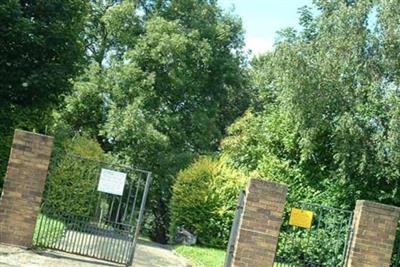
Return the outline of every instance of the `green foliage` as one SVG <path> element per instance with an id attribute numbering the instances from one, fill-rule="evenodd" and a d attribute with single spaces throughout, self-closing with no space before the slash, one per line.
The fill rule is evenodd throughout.
<path id="1" fill-rule="evenodd" d="M 253 59 L 251 73 L 251 84 L 255 91 L 252 108 L 228 129 L 228 136 L 222 143 L 223 154 L 227 156 L 230 164 L 247 172 L 269 179 L 284 182 L 289 185 L 289 204 L 302 201 L 352 209 L 357 199 L 365 199 L 399 205 L 400 197 L 398 189 L 399 177 L 399 156 L 398 136 L 400 132 L 398 111 L 400 106 L 398 57 L 392 53 L 399 51 L 398 40 L 399 3 L 395 1 L 314 1 L 319 13 L 315 16 L 306 8 L 302 8 L 300 23 L 303 28 L 299 33 L 291 29 L 281 31 L 274 51 Z M 321 228 L 308 231 L 294 230 L 284 222 L 280 240 L 282 245 L 276 254 L 299 266 L 307 259 L 324 263 L 330 266 L 336 265 L 345 243 L 346 228 L 329 228 L 346 221 L 338 213 L 321 222 Z"/>
<path id="2" fill-rule="evenodd" d="M 105 157 L 104 153 L 97 142 L 81 136 L 66 141 L 54 151 L 45 192 L 44 196 L 45 202 L 44 212 L 51 214 L 71 214 L 83 216 L 88 216 L 92 215 L 96 207 L 97 200 L 96 196 L 93 192 L 97 184 L 99 172 L 99 165 L 94 161 L 90 161 L 74 156 L 75 155 L 88 158 L 95 160 L 103 160 Z M 68 154 L 73 153 L 74 155 Z"/>
<path id="3" fill-rule="evenodd" d="M 216 247 L 225 247 L 229 237 L 230 229 L 236 209 L 237 202 L 240 189 L 244 188 L 245 178 L 241 173 L 225 165 L 222 160 L 216 160 L 206 157 L 202 157 L 195 162 L 186 169 L 180 172 L 173 187 L 173 196 L 171 202 L 171 221 L 170 234 L 174 237 L 177 227 L 182 227 L 198 236 L 198 242 L 201 244 Z"/>
<path id="4" fill-rule="evenodd" d="M 84 54 L 84 47 L 80 35 L 83 28 L 83 21 L 86 14 L 87 1 L 82 0 L 28 1 L 7 0 L 0 3 L 0 98 L 0 192 L 11 145 L 14 129 L 18 128 L 26 130 L 44 133 L 51 124 L 51 109 L 60 102 L 60 96 L 71 88 L 69 79 L 78 73 Z"/>
<path id="5" fill-rule="evenodd" d="M 306 263 L 313 264 L 321 264 L 325 266 L 338 266 L 344 259 L 343 252 L 348 241 L 350 232 L 351 218 L 352 214 L 343 211 L 326 209 L 316 206 L 302 206 L 300 203 L 292 207 L 300 207 L 314 211 L 313 223 L 311 229 L 305 229 L 288 224 L 290 211 L 288 208 L 285 212 L 285 218 L 281 230 L 276 257 L 276 261 L 281 261 L 294 266 L 302 266 Z"/>
<path id="6" fill-rule="evenodd" d="M 119 4 L 112 1 L 93 1 L 90 6 L 92 10 L 88 19 L 84 35 L 88 45 L 88 57 L 92 63 L 80 77 L 75 78 L 73 92 L 65 98 L 65 105 L 55 113 L 58 126 L 70 128 L 76 132 L 84 132 L 100 141 L 102 146 L 107 152 L 111 152 L 121 160 L 135 166 L 150 170 L 154 173 L 154 182 L 151 188 L 149 205 L 152 212 L 152 239 L 162 243 L 167 242 L 167 232 L 169 221 L 168 207 L 174 178 L 179 171 L 184 168 L 199 154 L 211 152 L 216 150 L 227 126 L 246 109 L 249 101 L 246 85 L 247 74 L 244 68 L 245 59 L 242 53 L 243 37 L 240 20 L 230 14 L 223 12 L 214 1 L 167 1 L 157 4 L 147 1 L 123 1 Z"/>
<path id="7" fill-rule="evenodd" d="M 270 179 L 289 183 L 291 199 L 309 201 L 344 207 L 352 207 L 357 199 L 368 199 L 398 205 L 400 201 L 398 187 L 399 155 L 398 136 L 400 132 L 398 125 L 400 100 L 399 95 L 399 74 L 397 64 L 388 58 L 397 58 L 392 54 L 398 43 L 398 32 L 394 28 L 399 19 L 399 4 L 392 1 L 354 1 L 350 3 L 343 1 L 320 1 L 314 2 L 320 12 L 316 17 L 306 7 L 300 11 L 302 29 L 299 33 L 289 29 L 282 31 L 274 51 L 252 60 L 251 83 L 255 91 L 252 110 L 229 128 L 229 135 L 223 142 L 223 149 L 234 166 Z"/>
<path id="8" fill-rule="evenodd" d="M 337 240 L 337 243 L 327 243 L 325 238 L 342 238 L 336 231 L 328 231 L 321 229 L 317 231 L 308 231 L 304 233 L 298 232 L 283 231 L 279 238 L 280 238 L 280 242 L 285 242 L 285 246 L 277 250 L 277 260 L 281 256 L 285 263 L 290 263 L 290 266 L 304 266 L 304 263 L 322 263 L 327 266 L 336 266 L 343 261 L 342 254 L 344 247 L 344 240 Z"/>
<path id="9" fill-rule="evenodd" d="M 112 51 L 113 57 L 121 57 L 127 48 L 131 48 L 136 44 L 136 39 L 143 31 L 142 21 L 141 21 L 140 17 L 135 15 L 137 6 L 136 1 L 124 1 L 117 5 L 115 0 L 107 0 L 103 1 L 90 1 L 90 8 L 86 19 L 85 30 L 83 35 L 85 40 L 89 62 L 95 63 L 100 67 L 109 62 L 110 58 L 110 52 Z"/>
<path id="10" fill-rule="evenodd" d="M 104 120 L 103 115 L 103 104 L 105 96 L 98 85 L 103 83 L 103 78 L 101 74 L 102 70 L 97 64 L 90 64 L 82 75 L 74 81 L 72 93 L 66 96 L 64 100 L 62 113 L 56 111 L 52 114 L 55 122 L 54 129 L 65 128 L 70 132 L 76 132 L 78 133 L 83 132 L 91 136 L 96 136 L 96 134 L 99 130 L 99 124 Z"/>
<path id="11" fill-rule="evenodd" d="M 1 79 L 0 90 L 0 106 L 6 105 L 37 106 L 46 106 L 59 100 L 59 95 L 67 90 L 70 86 L 68 79 L 77 73 L 79 60 L 83 59 L 83 45 L 79 36 L 83 28 L 83 19 L 86 13 L 86 1 L 80 0 L 32 1 L 5 0 L 0 5 L 0 52 L 0 75 Z"/>

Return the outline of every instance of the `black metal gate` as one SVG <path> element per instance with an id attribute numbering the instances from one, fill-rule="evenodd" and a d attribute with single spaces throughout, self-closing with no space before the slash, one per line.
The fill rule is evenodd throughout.
<path id="1" fill-rule="evenodd" d="M 67 154 L 51 164 L 46 184 L 44 199 L 36 226 L 33 243 L 37 247 L 48 248 L 123 264 L 130 266 L 133 260 L 137 240 L 143 219 L 146 200 L 152 178 L 150 172 L 123 165 L 107 163 L 102 161 L 85 158 L 72 154 Z M 121 191 L 121 195 L 102 192 L 98 190 L 101 171 L 119 172 L 126 175 Z"/>
<path id="2" fill-rule="evenodd" d="M 237 205 L 234 219 L 232 223 L 230 234 L 230 238 L 229 238 L 227 250 L 224 265 L 224 267 L 228 267 L 232 266 L 232 263 L 234 254 L 235 246 L 235 242 L 237 238 L 239 227 L 240 218 L 241 218 L 243 212 L 244 204 L 244 200 L 246 193 L 243 189 L 240 193 L 239 198 Z"/>
<path id="3" fill-rule="evenodd" d="M 280 233 L 277 252 L 275 260 L 275 267 L 318 267 L 327 266 L 332 267 L 341 266 L 345 266 L 346 257 L 348 250 L 349 241 L 352 236 L 352 225 L 353 211 L 344 210 L 320 205 L 305 203 L 294 204 L 288 205 L 285 212 L 285 218 Z M 304 210 L 312 211 L 313 215 L 313 221 L 310 229 L 289 225 L 290 209 L 297 208 Z"/>
<path id="4" fill-rule="evenodd" d="M 399 267 L 400 265 L 400 222 L 399 220 L 397 228 L 396 237 L 394 245 L 392 258 L 391 267 Z"/>

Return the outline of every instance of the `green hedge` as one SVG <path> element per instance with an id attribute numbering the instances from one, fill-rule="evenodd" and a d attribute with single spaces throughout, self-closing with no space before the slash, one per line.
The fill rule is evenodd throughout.
<path id="1" fill-rule="evenodd" d="M 52 214 L 71 214 L 85 216 L 89 216 L 94 212 L 97 199 L 95 194 L 96 192 L 97 181 L 100 171 L 101 166 L 95 161 L 81 159 L 72 155 L 77 155 L 88 158 L 98 160 L 104 159 L 105 155 L 97 141 L 81 136 L 73 139 L 68 139 L 62 143 L 57 145 L 54 151 L 50 168 L 44 196 L 45 204 L 45 212 Z"/>
<path id="2" fill-rule="evenodd" d="M 201 244 L 214 247 L 225 247 L 229 238 L 230 228 L 234 215 L 240 190 L 244 187 L 246 180 L 245 176 L 241 173 L 225 165 L 221 159 L 217 160 L 207 157 L 202 157 L 186 169 L 180 172 L 173 187 L 173 195 L 171 203 L 171 218 L 170 233 L 172 241 L 175 235 L 177 227 L 182 227 L 198 236 L 198 242 Z"/>

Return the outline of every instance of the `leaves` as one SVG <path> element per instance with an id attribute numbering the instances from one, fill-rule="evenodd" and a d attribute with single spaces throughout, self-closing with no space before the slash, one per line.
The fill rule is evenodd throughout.
<path id="1" fill-rule="evenodd" d="M 296 34 L 284 30 L 275 50 L 254 60 L 251 72 L 251 84 L 256 91 L 252 111 L 231 126 L 228 137 L 223 141 L 223 149 L 235 166 L 271 179 L 285 182 L 301 191 L 293 196 L 297 199 L 308 198 L 312 201 L 339 206 L 353 206 L 356 199 L 371 199 L 393 204 L 400 204 L 396 188 L 398 183 L 397 164 L 392 159 L 399 153 L 392 137 L 397 130 L 397 108 L 400 103 L 398 91 L 398 73 L 395 62 L 398 58 L 389 47 L 396 47 L 397 42 L 395 38 L 398 28 L 397 3 L 391 2 L 355 1 L 350 4 L 340 1 L 315 1 L 316 7 L 322 12 L 314 18 L 306 7 L 301 10 L 301 23 L 304 29 Z M 369 26 L 372 14 L 378 18 L 375 29 Z M 388 62 L 388 52 L 395 61 Z"/>
<path id="2" fill-rule="evenodd" d="M 225 247 L 229 238 L 230 228 L 236 208 L 237 200 L 240 190 L 245 186 L 246 178 L 242 173 L 235 170 L 225 164 L 223 159 L 214 159 L 207 157 L 200 158 L 189 167 L 180 172 L 173 187 L 173 196 L 171 202 L 171 217 L 170 236 L 174 237 L 178 226 L 181 227 L 197 235 L 199 243 L 214 247 Z"/>
<path id="3" fill-rule="evenodd" d="M 108 1 L 95 1 L 91 3 L 91 11 L 87 19 L 84 37 L 87 43 L 88 57 L 90 64 L 82 75 L 74 79 L 74 91 L 65 98 L 65 105 L 56 113 L 57 123 L 56 127 L 69 128 L 76 132 L 84 132 L 102 142 L 102 147 L 115 155 L 122 161 L 152 171 L 155 177 L 150 196 L 150 204 L 154 217 L 151 236 L 159 242 L 166 242 L 168 223 L 168 207 L 171 195 L 171 188 L 175 175 L 199 154 L 212 152 L 216 150 L 227 126 L 239 115 L 243 113 L 249 102 L 246 77 L 247 73 L 242 67 L 246 60 L 242 54 L 243 38 L 240 21 L 229 14 L 225 14 L 214 2 L 200 1 L 179 1 L 160 3 L 128 2 L 116 3 Z"/>

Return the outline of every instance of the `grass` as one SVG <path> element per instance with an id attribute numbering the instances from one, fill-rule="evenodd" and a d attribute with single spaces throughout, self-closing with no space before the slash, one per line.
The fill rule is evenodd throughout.
<path id="1" fill-rule="evenodd" d="M 190 263 L 195 267 L 222 267 L 224 263 L 225 259 L 226 251 L 222 249 L 209 248 L 200 246 L 189 246 L 179 245 L 174 247 L 174 251 L 178 254 L 189 260 Z M 294 267 L 293 265 L 289 265 L 284 263 L 275 263 L 273 267 Z"/>
<path id="2" fill-rule="evenodd" d="M 189 262 L 193 264 L 194 267 L 222 267 L 224 263 L 225 257 L 225 250 L 221 249 L 210 248 L 198 246 L 189 246 L 179 245 L 174 247 L 174 251 L 178 254 L 189 260 Z"/>
<path id="3" fill-rule="evenodd" d="M 65 223 L 59 220 L 53 219 L 43 214 L 39 214 L 35 228 L 35 230 L 33 240 L 33 244 L 40 247 L 42 245 L 46 244 L 50 244 L 56 241 L 63 235 L 65 228 Z"/>

